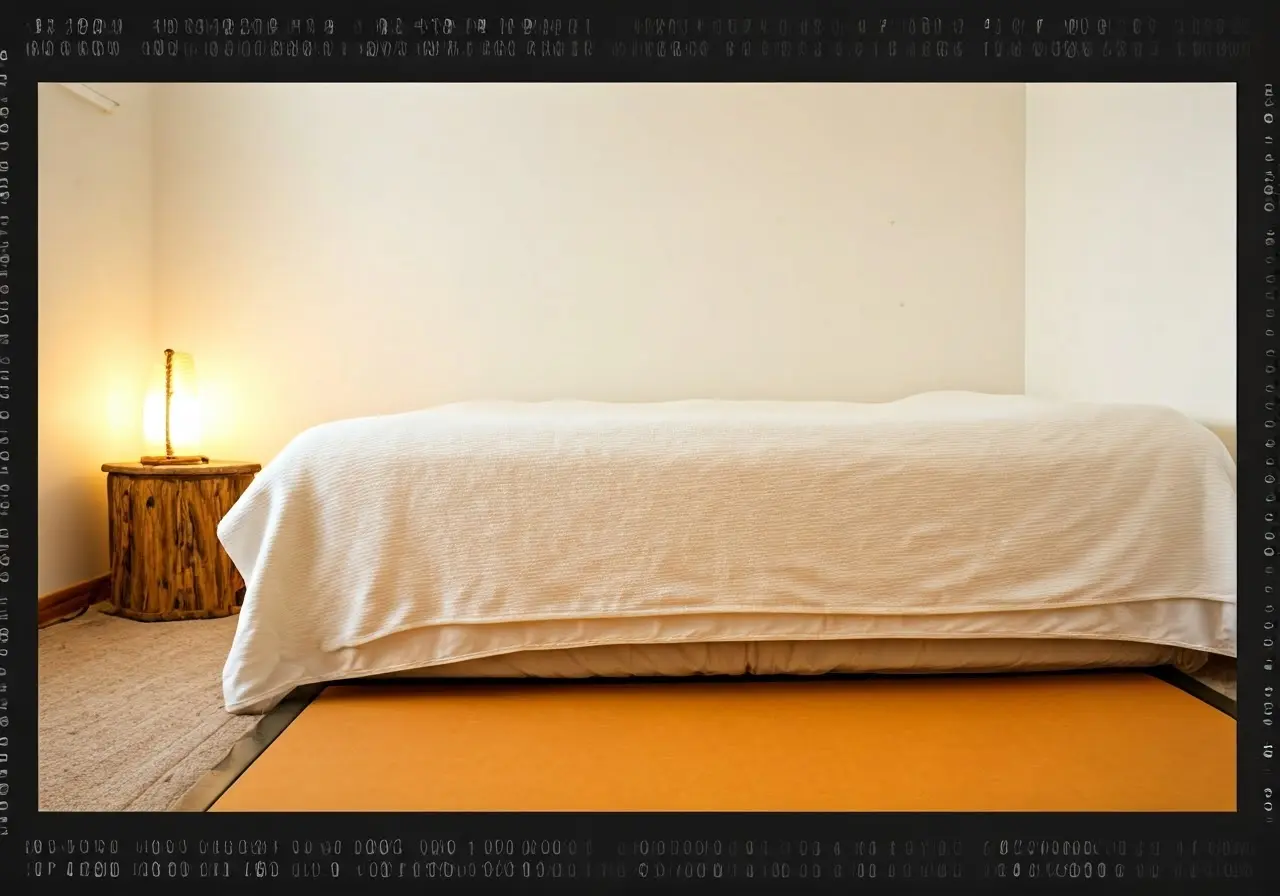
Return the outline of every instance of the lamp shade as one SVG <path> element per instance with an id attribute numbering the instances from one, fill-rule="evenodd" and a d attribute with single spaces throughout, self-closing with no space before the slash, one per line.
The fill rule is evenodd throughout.
<path id="1" fill-rule="evenodd" d="M 164 359 L 153 375 L 145 401 L 143 416 L 144 436 L 148 445 L 170 457 L 198 454 L 201 437 L 201 417 L 194 362 L 190 354 L 166 350 Z"/>

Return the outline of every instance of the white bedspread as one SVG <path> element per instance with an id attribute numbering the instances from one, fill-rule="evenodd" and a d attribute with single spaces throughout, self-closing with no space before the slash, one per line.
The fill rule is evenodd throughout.
<path id="1" fill-rule="evenodd" d="M 1175 411 L 1151 407 L 1068 404 L 968 393 L 931 393 L 887 404 L 692 401 L 646 404 L 572 402 L 455 404 L 421 412 L 324 424 L 299 435 L 263 471 L 219 526 L 219 537 L 248 585 L 223 683 L 229 711 L 261 710 L 300 684 L 513 652 L 641 641 L 813 640 L 856 637 L 1108 637 L 1231 654 L 1235 651 L 1236 551 L 1235 463 L 1213 434 Z M 1100 609 L 1157 604 L 1166 621 L 1154 629 L 1098 622 Z"/>

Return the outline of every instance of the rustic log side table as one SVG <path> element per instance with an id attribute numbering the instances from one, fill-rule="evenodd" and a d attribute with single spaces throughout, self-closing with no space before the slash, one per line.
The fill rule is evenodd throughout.
<path id="1" fill-rule="evenodd" d="M 216 534 L 218 523 L 248 487 L 261 466 L 257 463 L 214 461 L 209 463 L 153 466 L 139 463 L 111 463 L 101 466 L 107 477 L 110 566 L 110 601 L 112 614 L 140 621 L 170 621 L 215 618 L 238 614 L 244 591 L 244 581 L 221 546 Z"/>

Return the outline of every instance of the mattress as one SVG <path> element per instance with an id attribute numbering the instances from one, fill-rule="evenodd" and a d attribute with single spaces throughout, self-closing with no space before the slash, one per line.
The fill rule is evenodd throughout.
<path id="1" fill-rule="evenodd" d="M 932 393 L 886 404 L 691 401 L 647 404 L 468 402 L 423 411 L 325 424 L 297 436 L 263 471 L 219 525 L 219 535 L 248 589 L 222 679 L 229 711 L 261 712 L 300 684 L 451 666 L 480 659 L 611 646 L 844 642 L 845 663 L 868 663 L 870 641 L 993 641 L 1114 642 L 1235 655 L 1235 465 L 1224 445 L 1189 418 L 1164 408 L 1055 403 L 1016 396 Z"/>
<path id="2" fill-rule="evenodd" d="M 378 678 L 502 678 L 545 678 L 549 679 L 774 675 L 987 673 L 1077 670 L 1105 668 L 1146 668 L 1172 666 L 1191 674 L 1204 666 L 1208 653 L 1150 644 L 1100 640 L 903 638 L 827 641 L 604 644 L 592 647 L 526 651 L 386 674 Z"/>

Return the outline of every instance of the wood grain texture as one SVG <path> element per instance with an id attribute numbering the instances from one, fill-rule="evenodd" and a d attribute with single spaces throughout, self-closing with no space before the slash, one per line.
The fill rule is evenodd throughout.
<path id="1" fill-rule="evenodd" d="M 43 627 L 78 613 L 94 604 L 108 600 L 110 596 L 110 577 L 106 574 L 75 584 L 38 598 L 38 627 Z"/>
<path id="2" fill-rule="evenodd" d="M 144 466 L 140 464 L 107 464 L 102 468 L 107 471 L 112 613 L 139 621 L 167 621 L 223 617 L 238 613 L 245 583 L 217 539 L 217 524 L 251 483 L 260 465 L 224 463 L 193 468 Z"/>

